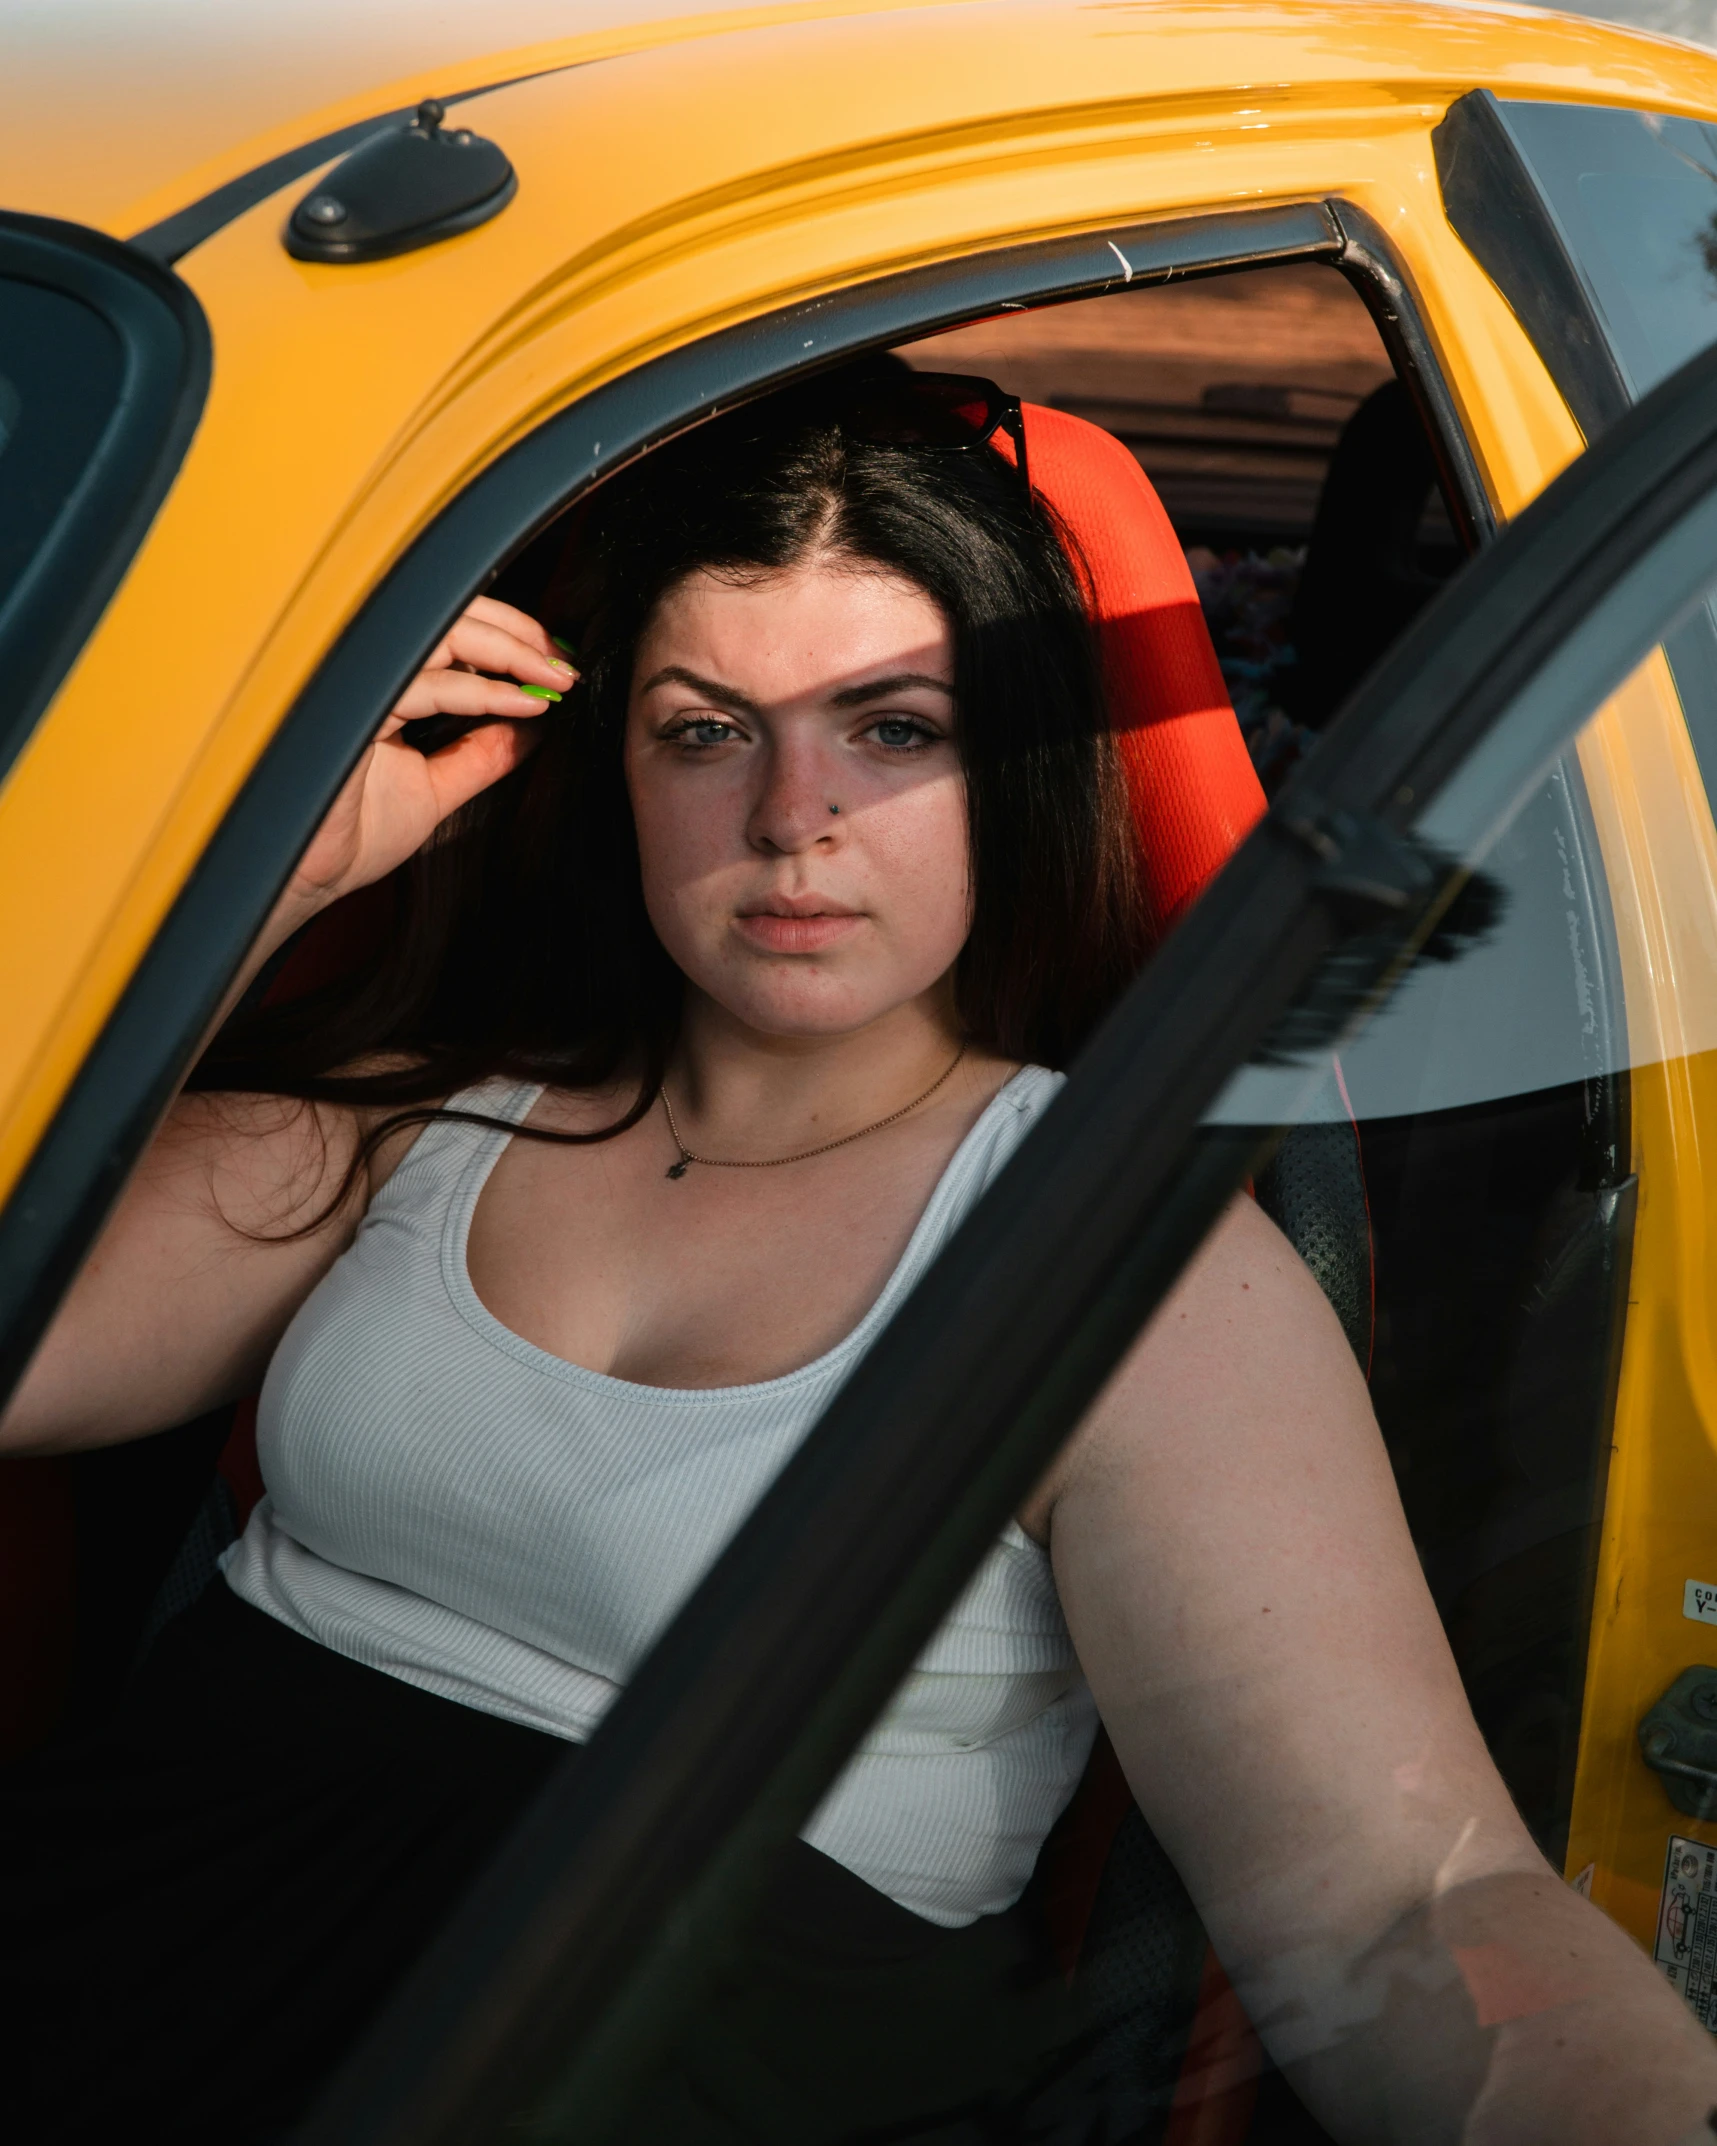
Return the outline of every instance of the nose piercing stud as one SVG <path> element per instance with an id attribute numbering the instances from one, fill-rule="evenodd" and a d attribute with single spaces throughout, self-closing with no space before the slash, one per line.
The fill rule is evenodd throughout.
<path id="1" fill-rule="evenodd" d="M 830 804 L 829 811 L 831 815 L 838 815 L 840 809 L 838 805 L 834 804 Z"/>

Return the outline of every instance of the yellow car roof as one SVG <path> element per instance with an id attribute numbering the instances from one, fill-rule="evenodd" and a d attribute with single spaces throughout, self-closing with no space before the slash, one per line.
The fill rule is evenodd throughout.
<path id="1" fill-rule="evenodd" d="M 1717 101 L 1717 62 L 1691 45 L 1529 7 L 1404 4 L 1404 0 L 1208 0 L 1201 6 L 1146 0 L 794 0 L 743 8 L 683 0 L 308 0 L 249 6 L 241 0 L 11 0 L 0 36 L 0 206 L 87 222 L 121 236 L 160 220 L 255 167 L 327 133 L 414 102 L 688 40 L 893 11 L 900 19 L 889 65 L 910 68 L 919 32 L 927 33 L 934 66 L 947 66 L 949 15 L 970 13 L 972 38 L 1043 37 L 1059 18 L 1069 39 L 1108 42 L 1120 93 L 1142 98 L 1325 80 L 1392 85 L 1421 102 L 1484 85 L 1502 92 L 1709 113 Z M 810 35 L 798 45 L 814 83 L 818 39 Z M 862 102 L 860 78 L 842 88 Z"/>

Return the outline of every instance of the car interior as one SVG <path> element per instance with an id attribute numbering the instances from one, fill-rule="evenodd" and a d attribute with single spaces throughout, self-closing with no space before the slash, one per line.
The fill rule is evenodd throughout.
<path id="1" fill-rule="evenodd" d="M 984 374 L 1029 401 L 1078 415 L 1122 440 L 1148 474 L 1187 557 L 1236 715 L 1267 792 L 1276 789 L 1353 687 L 1464 557 L 1440 491 L 1427 435 L 1361 297 L 1338 270 L 1320 263 L 1284 263 L 1007 315 L 900 348 L 912 366 Z"/>
<path id="2" fill-rule="evenodd" d="M 986 375 L 1025 401 L 1032 475 L 1085 549 L 1153 909 L 1165 929 L 1308 754 L 1354 688 L 1466 557 L 1419 398 L 1396 370 L 1362 295 L 1333 265 L 1298 262 L 1249 268 L 994 317 L 897 347 L 911 367 Z M 1321 1281 L 1367 1374 L 1427 1575 L 1497 1763 L 1546 1851 L 1559 1862 L 1570 1807 L 1585 1635 L 1631 1218 L 1625 1077 L 1598 1075 L 1521 1095 L 1384 1116 L 1345 1112 L 1289 1132 L 1254 1189 Z M 1 1752 L 71 1733 L 111 1703 L 143 1647 L 199 1591 L 260 1490 L 245 1404 L 136 1445 L 71 1458 L 6 1462 L 0 1504 Z M 1059 1951 L 1088 1992 L 1098 2036 L 1021 2136 L 1053 2138 L 1062 2113 L 1098 2092 L 1112 2108 L 1114 2139 L 1153 2136 L 1190 2097 L 1207 2108 L 1200 2140 L 1322 2137 L 1262 2062 L 1177 1880 L 1101 1741 L 1086 1781 L 1046 1849 L 1038 1881 Z M 1520 833 L 1519 873 L 1561 871 L 1573 843 L 1589 939 L 1608 946 L 1602 875 L 1574 776 Z M 328 964 L 385 958 L 385 914 L 375 905 L 297 948 L 267 986 L 281 996 L 305 989 Z M 565 534 L 553 527 L 503 568 L 493 592 L 527 608 L 546 586 Z M 1619 1022 L 1611 962 L 1602 1019 Z"/>

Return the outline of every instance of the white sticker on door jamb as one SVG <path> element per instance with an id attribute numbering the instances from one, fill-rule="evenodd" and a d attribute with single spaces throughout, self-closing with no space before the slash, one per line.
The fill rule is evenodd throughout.
<path id="1" fill-rule="evenodd" d="M 1673 1834 L 1669 1839 L 1653 1957 L 1705 2027 L 1717 2033 L 1717 1847 Z"/>
<path id="2" fill-rule="evenodd" d="M 1710 1624 L 1717 1624 L 1717 1583 L 1700 1582 L 1689 1579 L 1684 1584 L 1683 1615 L 1690 1620 Z"/>

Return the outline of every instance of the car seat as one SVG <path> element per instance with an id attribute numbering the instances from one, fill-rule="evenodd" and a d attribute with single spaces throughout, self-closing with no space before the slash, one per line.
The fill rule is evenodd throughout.
<path id="1" fill-rule="evenodd" d="M 1279 679 L 1277 691 L 1290 718 L 1316 732 L 1324 727 L 1362 679 L 1461 563 L 1465 553 L 1451 528 L 1427 543 L 1426 514 L 1438 497 L 1440 477 L 1427 433 L 1404 383 L 1392 378 L 1371 393 L 1346 422 L 1329 462 L 1285 634 L 1296 658 Z"/>
<path id="2" fill-rule="evenodd" d="M 1088 596 L 1100 639 L 1109 709 L 1127 781 L 1147 903 L 1158 935 L 1171 925 L 1260 817 L 1266 803 L 1230 703 L 1188 564 L 1165 510 L 1136 458 L 1114 436 L 1071 414 L 1028 404 L 1024 411 L 1033 486 L 1051 505 L 1085 568 Z M 1370 1370 L 1375 1319 L 1371 1234 L 1358 1137 L 1350 1116 L 1294 1128 L 1256 1183 L 1260 1203 L 1290 1238 L 1328 1297 L 1363 1368 Z"/>
<path id="3" fill-rule="evenodd" d="M 1132 454 L 1109 433 L 1068 413 L 1028 404 L 1024 412 L 1032 486 L 1052 507 L 1079 557 L 1098 634 L 1109 706 L 1137 833 L 1144 894 L 1157 935 L 1166 930 L 1242 840 L 1265 809 L 1264 794 L 1239 732 L 1185 555 L 1157 494 Z"/>
<path id="4" fill-rule="evenodd" d="M 1111 434 L 1066 413 L 1028 405 L 1025 419 L 1033 484 L 1058 515 L 1083 568 L 1138 842 L 1144 896 L 1156 934 L 1168 930 L 1262 814 L 1265 802 L 1227 696 L 1190 572 L 1167 515 L 1139 464 Z M 1095 2091 L 1124 2102 L 1143 2129 L 1107 2130 L 1114 2142 L 1165 2135 L 1173 2146 L 1217 2146 L 1244 2133 L 1258 2067 L 1258 2047 L 1216 1965 L 1179 1880 L 1136 1809 L 1105 1739 L 1100 1739 L 1086 1778 L 1045 1852 L 1037 1885 L 1054 1939 L 1098 2029 L 1075 2070 L 1057 2084 L 1022 2134 L 1050 2140 L 1069 2109 Z M 84 1550 L 102 1533 L 90 1512 L 126 1514 L 135 1529 L 143 1473 L 158 1474 L 162 1524 L 107 1649 L 106 1674 L 196 1589 L 262 1489 L 254 1458 L 254 1403 L 228 1415 L 69 1464 L 72 1474 L 108 1484 L 110 1496 L 82 1498 Z M 56 1512 L 36 1573 L 6 1599 L 5 1668 L 16 1689 L 14 1746 L 40 1735 L 48 1709 L 43 1696 L 64 1656 L 72 1505 L 40 1475 L 66 1463 L 0 1463 L 0 1534 L 10 1514 Z M 1311 1257 L 1362 1356 L 1357 1306 L 1370 1318 L 1369 1239 L 1352 1128 L 1335 1128 L 1342 1155 L 1297 1169 L 1277 1212 Z M 271 988 L 286 997 L 326 979 L 373 930 L 377 903 L 358 895 L 317 920 Z M 84 1674 L 78 1713 L 102 1695 L 103 1676 Z"/>

